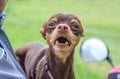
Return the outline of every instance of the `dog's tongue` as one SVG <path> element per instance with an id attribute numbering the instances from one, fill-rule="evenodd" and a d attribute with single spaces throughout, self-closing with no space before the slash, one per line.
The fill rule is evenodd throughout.
<path id="1" fill-rule="evenodd" d="M 67 46 L 68 44 L 67 40 L 65 43 L 61 43 L 58 41 L 56 41 L 56 45 L 61 46 Z"/>

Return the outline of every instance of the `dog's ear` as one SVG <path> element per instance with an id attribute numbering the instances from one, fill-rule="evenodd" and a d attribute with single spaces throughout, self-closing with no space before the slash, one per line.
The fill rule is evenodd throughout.
<path id="1" fill-rule="evenodd" d="M 80 24 L 82 28 L 80 28 L 81 36 L 82 37 L 86 36 L 85 35 L 84 29 L 84 25 L 80 22 Z"/>
<path id="2" fill-rule="evenodd" d="M 84 37 L 85 35 L 84 31 L 81 36 Z"/>
<path id="3" fill-rule="evenodd" d="M 40 32 L 45 39 L 46 39 L 46 24 L 45 22 L 40 30 Z"/>
<path id="4" fill-rule="evenodd" d="M 84 37 L 85 36 L 85 32 L 84 31 L 83 24 L 82 26 L 82 31 L 81 36 Z"/>

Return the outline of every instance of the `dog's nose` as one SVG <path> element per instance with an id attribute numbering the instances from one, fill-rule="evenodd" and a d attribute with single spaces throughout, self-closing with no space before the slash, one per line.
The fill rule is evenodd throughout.
<path id="1" fill-rule="evenodd" d="M 59 24 L 57 27 L 58 31 L 64 31 L 62 32 L 67 31 L 68 31 L 68 25 L 66 24 Z"/>

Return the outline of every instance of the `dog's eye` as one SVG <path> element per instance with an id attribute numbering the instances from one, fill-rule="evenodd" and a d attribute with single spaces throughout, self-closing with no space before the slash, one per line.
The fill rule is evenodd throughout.
<path id="1" fill-rule="evenodd" d="M 73 28 L 78 29 L 79 27 L 79 25 L 75 23 L 73 23 L 72 26 Z"/>
<path id="2" fill-rule="evenodd" d="M 56 24 L 54 23 L 50 23 L 49 26 L 54 26 Z"/>

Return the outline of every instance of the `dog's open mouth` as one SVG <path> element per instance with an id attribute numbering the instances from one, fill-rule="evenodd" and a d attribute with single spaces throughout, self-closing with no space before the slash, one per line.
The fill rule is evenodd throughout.
<path id="1" fill-rule="evenodd" d="M 70 42 L 67 38 L 60 36 L 62 37 L 57 38 L 55 42 L 55 46 L 56 45 L 61 47 L 70 46 Z"/>

